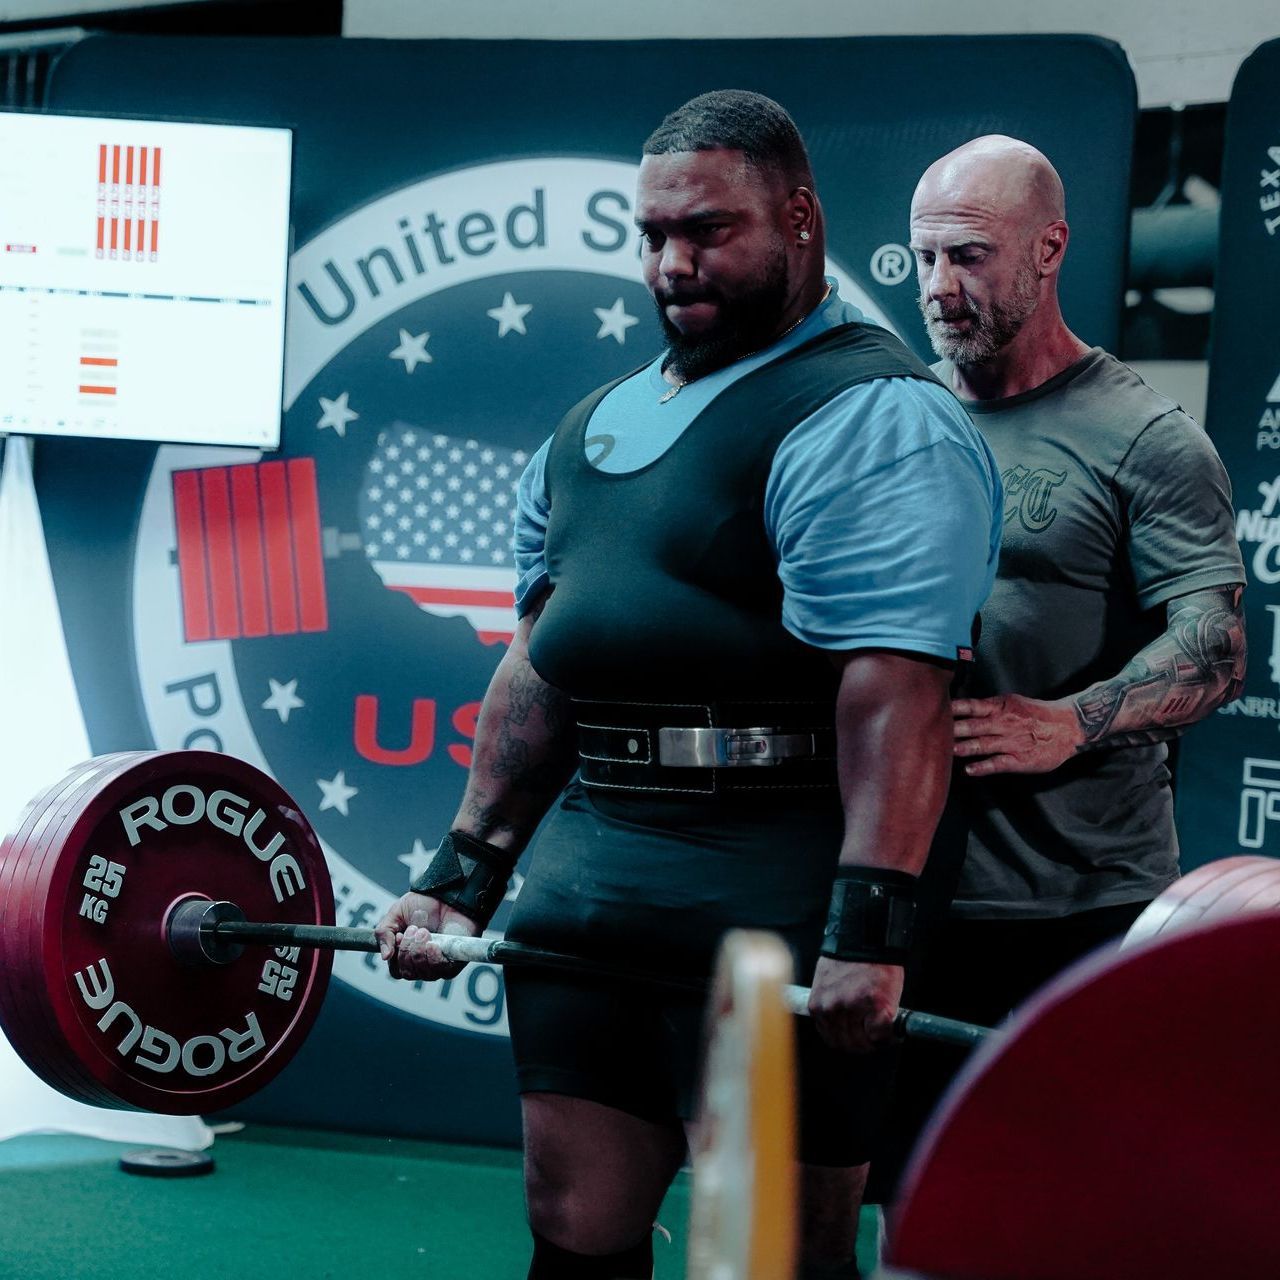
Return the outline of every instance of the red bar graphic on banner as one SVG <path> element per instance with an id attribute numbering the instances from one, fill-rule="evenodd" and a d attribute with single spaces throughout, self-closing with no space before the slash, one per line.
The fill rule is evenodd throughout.
<path id="1" fill-rule="evenodd" d="M 264 636 L 270 633 L 268 618 L 257 469 L 253 464 L 230 467 L 232 502 L 232 521 L 235 532 L 243 634 L 248 637 Z"/>
<path id="2" fill-rule="evenodd" d="M 199 475 L 197 471 L 174 472 L 173 489 L 178 559 L 185 637 L 189 643 L 212 639 L 212 626 L 209 605 Z"/>
<path id="3" fill-rule="evenodd" d="M 174 472 L 173 487 L 185 634 L 187 641 L 246 638 L 327 630 L 328 621 L 319 509 L 314 460 L 302 459 Z"/>
<path id="4" fill-rule="evenodd" d="M 295 558 L 297 567 L 301 628 L 305 633 L 327 630 L 327 612 L 315 467 L 314 458 L 291 459 L 287 464 Z"/>
<path id="5" fill-rule="evenodd" d="M 209 576 L 215 638 L 224 639 L 235 638 L 240 632 L 235 558 L 232 540 L 229 488 L 227 468 L 210 468 L 201 471 L 201 495 L 204 513 L 208 555 Z"/>
<path id="6" fill-rule="evenodd" d="M 266 555 L 268 592 L 272 633 L 289 634 L 299 630 L 294 584 L 295 578 L 285 465 L 280 462 L 260 464 L 259 477 L 262 495 L 262 514 Z"/>

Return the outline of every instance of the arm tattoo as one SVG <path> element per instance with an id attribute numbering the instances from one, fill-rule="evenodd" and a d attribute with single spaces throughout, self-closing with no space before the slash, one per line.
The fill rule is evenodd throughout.
<path id="1" fill-rule="evenodd" d="M 540 680 L 530 663 L 526 662 L 513 672 L 508 685 L 508 710 L 503 722 L 504 730 L 512 725 L 526 726 L 535 707 L 541 708 L 547 733 L 557 737 L 568 724 L 570 699 L 558 689 Z"/>
<path id="2" fill-rule="evenodd" d="M 1246 656 L 1245 633 L 1239 588 L 1222 588 L 1192 593 L 1169 602 L 1166 631 L 1137 654 L 1115 678 L 1090 686 L 1074 700 L 1085 740 L 1081 750 L 1152 743 L 1167 740 L 1238 695 L 1243 685 Z"/>
<path id="3" fill-rule="evenodd" d="M 496 719 L 488 721 L 487 744 L 483 748 L 478 741 L 463 807 L 480 832 L 512 832 L 528 835 L 546 807 L 565 784 L 576 761 L 576 740 L 569 696 L 540 679 L 526 656 L 509 670 L 502 699 L 492 708 Z"/>

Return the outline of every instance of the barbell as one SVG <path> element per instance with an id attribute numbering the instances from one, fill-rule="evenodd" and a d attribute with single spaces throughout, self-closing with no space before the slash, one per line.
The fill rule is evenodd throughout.
<path id="1" fill-rule="evenodd" d="M 123 752 L 86 761 L 33 800 L 0 846 L 0 1023 L 16 1051 L 42 1080 L 79 1102 L 173 1114 L 204 1114 L 236 1104 L 273 1080 L 298 1050 L 324 1002 L 334 950 L 378 951 L 373 930 L 337 927 L 331 885 L 319 839 L 294 801 L 273 779 L 244 762 L 215 752 Z M 690 976 L 659 974 L 495 939 L 436 935 L 448 960 L 566 970 L 624 982 L 705 992 L 705 982 Z M 898 1034 L 973 1047 L 987 1029 L 903 1009 L 895 1023 Z M 783 999 L 792 1014 L 807 1014 L 809 989 L 787 984 Z"/>

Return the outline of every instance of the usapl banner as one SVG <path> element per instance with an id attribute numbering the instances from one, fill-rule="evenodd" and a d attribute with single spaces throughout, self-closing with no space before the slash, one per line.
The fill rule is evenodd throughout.
<path id="1" fill-rule="evenodd" d="M 829 269 L 845 297 L 926 353 L 907 238 L 908 201 L 920 172 L 939 155 L 979 133 L 1011 132 L 1051 156 L 1066 181 L 1074 239 L 1063 288 L 1068 322 L 1090 342 L 1115 345 L 1125 251 L 1129 154 L 1136 99 L 1131 73 L 1116 45 L 1085 37 L 593 43 L 95 39 L 78 44 L 56 67 L 52 108 L 285 125 L 297 131 L 282 448 L 278 452 L 55 441 L 42 445 L 39 485 L 69 649 L 94 749 L 198 747 L 233 753 L 278 778 L 316 825 L 330 865 L 341 925 L 371 926 L 429 856 L 457 809 L 484 689 L 514 627 L 511 540 L 515 485 L 528 458 L 577 398 L 656 353 L 660 329 L 641 279 L 632 204 L 641 143 L 667 111 L 708 88 L 747 87 L 774 96 L 793 112 L 810 146 L 829 225 Z M 488 1141 L 512 1139 L 517 1122 L 500 971 L 480 964 L 448 984 L 396 984 L 372 955 L 339 954 L 331 994 L 309 1043 L 289 1070 L 244 1110 L 270 1119 Z M 237 375 L 209 350 L 206 396 Z M 902 509 L 903 522 L 928 521 L 928 510 Z"/>
<path id="2" fill-rule="evenodd" d="M 1237 530 L 1248 581 L 1244 599 L 1250 662 L 1243 694 L 1189 733 L 1181 748 L 1178 773 L 1177 814 L 1185 867 L 1236 854 L 1280 854 L 1280 324 L 1276 303 L 1280 291 L 1280 39 L 1257 48 L 1239 70 L 1228 107 L 1206 426 L 1231 475 Z"/>

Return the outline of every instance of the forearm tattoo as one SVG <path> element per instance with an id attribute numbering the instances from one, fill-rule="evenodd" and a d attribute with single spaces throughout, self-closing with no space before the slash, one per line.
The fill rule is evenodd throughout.
<path id="1" fill-rule="evenodd" d="M 529 832 L 539 819 L 545 807 L 566 782 L 576 758 L 570 697 L 540 679 L 526 658 L 515 665 L 507 679 L 504 699 L 492 708 L 496 723 L 477 748 L 463 809 L 482 831 Z"/>
<path id="2" fill-rule="evenodd" d="M 1137 654 L 1115 678 L 1089 687 L 1074 700 L 1084 737 L 1082 749 L 1147 744 L 1174 738 L 1181 730 L 1238 696 L 1243 684 L 1246 659 L 1245 629 L 1238 587 L 1191 593 L 1170 603 L 1166 631 Z"/>

